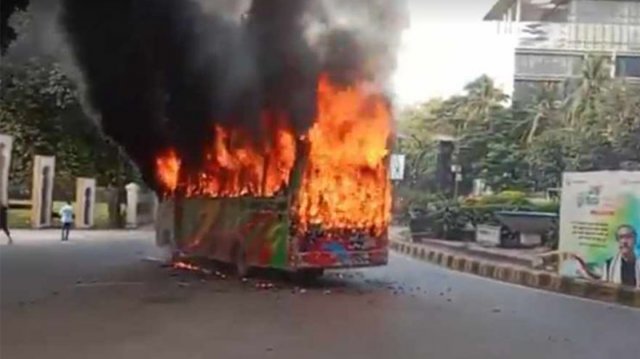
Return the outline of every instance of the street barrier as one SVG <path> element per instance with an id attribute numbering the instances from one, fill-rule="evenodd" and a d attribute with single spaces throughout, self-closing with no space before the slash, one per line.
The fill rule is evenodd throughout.
<path id="1" fill-rule="evenodd" d="M 559 293 L 596 300 L 621 304 L 633 307 L 640 308 L 640 290 L 621 286 L 606 282 L 597 282 L 562 276 L 555 273 L 519 267 L 488 261 L 484 259 L 449 252 L 419 244 L 415 244 L 391 239 L 390 248 L 399 253 L 426 262 L 458 271 L 513 284 Z"/>

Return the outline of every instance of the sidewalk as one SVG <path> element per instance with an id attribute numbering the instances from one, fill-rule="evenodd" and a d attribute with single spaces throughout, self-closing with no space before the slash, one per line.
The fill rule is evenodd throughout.
<path id="1" fill-rule="evenodd" d="M 129 239 L 143 237 L 152 240 L 154 235 L 153 231 L 147 228 L 141 228 L 137 229 L 113 229 L 109 230 L 95 229 L 75 229 L 70 232 L 70 242 L 88 242 L 96 240 L 120 240 L 125 241 Z M 0 233 L 0 246 L 6 247 L 29 245 L 34 244 L 38 245 L 44 243 L 57 243 L 61 241 L 61 229 L 50 228 L 48 229 L 12 229 L 11 234 L 14 241 L 14 245 L 7 245 L 7 240 L 3 233 Z"/>
<path id="2" fill-rule="evenodd" d="M 612 302 L 634 307 L 640 308 L 640 290 L 618 286 L 610 283 L 584 280 L 560 276 L 555 272 L 534 269 L 541 264 L 537 260 L 540 250 L 512 250 L 483 247 L 475 243 L 450 242 L 439 240 L 428 240 L 421 243 L 412 243 L 407 229 L 396 227 L 392 227 L 389 232 L 391 249 L 397 252 L 411 257 L 415 259 L 462 272 L 513 284 L 575 296 L 608 302 Z"/>
<path id="3" fill-rule="evenodd" d="M 414 244 L 419 244 L 453 253 L 463 254 L 480 257 L 492 261 L 508 263 L 517 266 L 531 268 L 536 268 L 541 266 L 542 262 L 539 256 L 548 252 L 547 248 L 537 247 L 539 248 L 526 248 L 510 249 L 485 246 L 475 242 L 452 241 L 435 239 L 422 239 Z M 411 237 L 407 228 L 397 227 L 393 227 L 390 232 L 391 239 L 412 243 Z"/>

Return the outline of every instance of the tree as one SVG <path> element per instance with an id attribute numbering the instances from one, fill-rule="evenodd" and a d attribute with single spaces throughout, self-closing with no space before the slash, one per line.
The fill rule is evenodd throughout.
<path id="1" fill-rule="evenodd" d="M 95 177 L 99 185 L 122 188 L 126 182 L 140 179 L 137 172 L 128 159 L 117 146 L 103 137 L 98 128 L 85 114 L 80 105 L 76 88 L 70 79 L 66 77 L 57 64 L 46 59 L 41 59 L 19 64 L 4 62 L 0 65 L 0 132 L 14 135 L 14 147 L 10 180 L 12 185 L 16 185 L 28 190 L 31 182 L 33 155 L 56 155 L 56 184 L 58 189 L 66 189 L 65 197 L 72 198 L 75 185 L 75 178 L 81 176 Z M 120 195 L 119 204 L 125 199 Z"/>
<path id="2" fill-rule="evenodd" d="M 556 128 L 561 125 L 560 99 L 558 97 L 556 86 L 554 83 L 548 82 L 541 85 L 532 102 L 527 104 L 525 120 L 526 122 L 526 130 L 524 138 L 525 143 L 530 145 L 536 137 L 550 127 Z"/>
<path id="3" fill-rule="evenodd" d="M 71 110 L 76 104 L 75 94 L 71 82 L 64 77 L 57 66 L 32 61 L 23 65 L 19 65 L 3 62 L 0 69 L 1 96 L 0 101 L 0 131 L 11 134 L 15 137 L 12 176 L 13 182 L 27 183 L 30 179 L 32 158 L 36 154 L 43 154 L 47 155 L 62 152 L 66 152 L 64 147 L 66 134 L 62 126 L 61 116 Z M 63 164 L 59 169 L 65 169 Z"/>
<path id="4" fill-rule="evenodd" d="M 613 150 L 617 156 L 617 161 L 623 168 L 640 170 L 640 88 L 636 86 L 628 86 L 623 83 L 616 83 L 607 94 L 605 99 L 601 116 L 603 122 L 607 124 L 607 136 L 611 143 Z"/>
<path id="5" fill-rule="evenodd" d="M 467 93 L 463 111 L 466 115 L 465 129 L 469 123 L 481 123 L 491 129 L 492 123 L 492 112 L 502 108 L 509 97 L 500 89 L 496 87 L 494 81 L 486 75 L 482 75 L 477 79 L 465 86 L 465 89 Z"/>
<path id="6" fill-rule="evenodd" d="M 525 189 L 540 190 L 561 185 L 561 174 L 566 171 L 640 169 L 640 87 L 611 79 L 608 59 L 596 56 L 586 58 L 580 79 L 567 82 L 568 94 L 560 93 L 556 83 L 542 83 L 535 97 L 527 102 L 507 106 L 505 94 L 485 75 L 465 86 L 465 93 L 443 100 L 431 101 L 403 113 L 401 117 L 401 130 L 412 140 L 407 142 L 406 151 L 412 154 L 412 166 L 419 169 L 412 173 L 413 178 L 421 178 L 420 183 L 430 183 L 435 171 L 437 149 L 432 139 L 435 134 L 445 134 L 455 137 L 458 150 L 456 161 L 463 169 L 463 194 L 474 178 L 482 178 L 495 189 Z"/>
<path id="7" fill-rule="evenodd" d="M 429 178 L 432 177 L 436 161 L 436 157 L 434 137 L 438 135 L 444 126 L 440 122 L 436 114 L 438 110 L 442 105 L 442 101 L 435 99 L 424 104 L 406 109 L 399 115 L 399 131 L 405 136 L 401 141 L 401 152 L 407 156 L 407 178 L 411 186 L 425 189 L 429 187 Z"/>
<path id="8" fill-rule="evenodd" d="M 572 135 L 569 130 L 563 129 L 557 129 L 543 132 L 528 144 L 525 155 L 525 160 L 527 164 L 532 185 L 534 190 L 541 190 L 560 186 L 562 173 L 572 168 L 571 159 L 571 148 L 569 139 Z"/>
<path id="9" fill-rule="evenodd" d="M 11 42 L 17 38 L 17 33 L 15 29 L 9 25 L 9 21 L 12 15 L 17 11 L 25 11 L 29 4 L 29 0 L 2 0 L 0 3 L 0 53 L 4 55 Z"/>
<path id="10" fill-rule="evenodd" d="M 590 55 L 584 60 L 582 71 L 575 90 L 566 100 L 568 107 L 567 116 L 569 125 L 573 127 L 581 127 L 586 128 L 592 126 L 596 119 L 596 115 L 602 104 L 602 98 L 601 94 L 607 91 L 611 83 L 611 65 L 609 57 Z"/>

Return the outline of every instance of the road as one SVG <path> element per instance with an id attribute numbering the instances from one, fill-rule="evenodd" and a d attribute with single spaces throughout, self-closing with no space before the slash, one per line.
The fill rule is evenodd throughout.
<path id="1" fill-rule="evenodd" d="M 16 246 L 0 246 L 1 309 L 0 328 L 0 357 L 4 359 L 37 358 L 155 358 L 394 358 L 631 358 L 639 350 L 640 310 L 558 295 L 491 281 L 450 271 L 393 254 L 388 267 L 330 274 L 312 288 L 297 288 L 291 283 L 275 280 L 276 289 L 266 290 L 256 288 L 257 279 L 246 283 L 234 279 L 180 272 L 160 266 L 153 258 L 161 257 L 150 232 L 76 232 L 70 243 L 57 242 L 57 232 L 16 232 Z"/>

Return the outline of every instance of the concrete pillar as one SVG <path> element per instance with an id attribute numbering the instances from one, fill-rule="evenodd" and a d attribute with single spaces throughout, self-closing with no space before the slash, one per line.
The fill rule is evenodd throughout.
<path id="1" fill-rule="evenodd" d="M 156 245 L 160 247 L 171 247 L 174 251 L 177 247 L 175 241 L 175 204 L 174 200 L 167 200 L 159 203 L 155 224 L 156 236 Z"/>
<path id="2" fill-rule="evenodd" d="M 94 226 L 95 210 L 95 204 L 96 182 L 94 178 L 77 178 L 76 183 L 76 187 L 75 206 L 74 210 L 75 214 L 75 228 L 90 228 Z"/>
<path id="3" fill-rule="evenodd" d="M 139 199 L 140 186 L 135 183 L 131 183 L 125 186 L 127 194 L 126 213 L 126 226 L 129 228 L 134 228 L 138 226 L 138 215 L 137 210 Z"/>
<path id="4" fill-rule="evenodd" d="M 55 172 L 55 157 L 51 156 L 42 156 L 36 155 L 34 157 L 33 172 L 31 222 L 33 228 L 40 228 L 52 226 L 51 215 L 53 204 L 53 191 Z"/>
<path id="5" fill-rule="evenodd" d="M 155 192 L 152 192 L 151 195 L 151 202 L 152 200 L 151 207 L 151 219 L 155 222 L 157 219 L 159 206 L 159 202 L 158 197 Z"/>
<path id="6" fill-rule="evenodd" d="M 13 137 L 9 135 L 0 134 L 0 204 L 8 207 L 9 199 L 8 192 L 9 176 L 11 160 L 12 151 Z"/>

